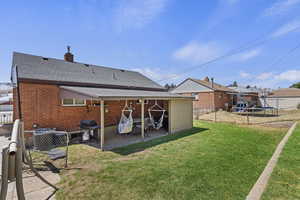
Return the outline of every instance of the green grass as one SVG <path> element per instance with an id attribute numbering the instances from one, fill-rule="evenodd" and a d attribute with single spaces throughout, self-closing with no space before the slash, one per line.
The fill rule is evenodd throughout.
<path id="1" fill-rule="evenodd" d="M 104 199 L 130 200 L 153 199 L 157 200 L 170 199 L 186 200 L 195 199 L 244 199 L 264 168 L 285 131 L 281 130 L 261 128 L 251 128 L 222 123 L 195 122 L 195 129 L 143 143 L 132 145 L 112 151 L 102 152 L 94 148 L 83 145 L 74 145 L 70 147 L 70 167 L 74 169 L 62 171 L 62 179 L 59 185 L 60 189 L 57 194 L 56 199 L 92 199 Z"/>
<path id="2" fill-rule="evenodd" d="M 273 172 L 267 188 L 264 194 L 262 199 L 278 199 L 291 200 L 300 199 L 300 123 L 297 127 L 285 146 L 277 164 Z"/>

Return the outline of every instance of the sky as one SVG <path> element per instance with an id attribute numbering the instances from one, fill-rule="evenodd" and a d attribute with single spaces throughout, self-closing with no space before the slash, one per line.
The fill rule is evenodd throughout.
<path id="1" fill-rule="evenodd" d="M 177 84 L 189 77 L 202 79 L 206 76 L 213 77 L 216 82 L 227 85 L 235 81 L 240 85 L 248 85 L 272 88 L 287 87 L 300 80 L 300 0 L 207 0 L 203 1 L 195 0 L 184 1 L 180 0 L 43 0 L 20 0 L 16 1 L 0 1 L 0 82 L 9 81 L 13 51 L 55 58 L 63 58 L 67 45 L 71 45 L 71 51 L 74 55 L 77 62 L 120 68 L 138 71 L 161 84 L 170 83 Z"/>

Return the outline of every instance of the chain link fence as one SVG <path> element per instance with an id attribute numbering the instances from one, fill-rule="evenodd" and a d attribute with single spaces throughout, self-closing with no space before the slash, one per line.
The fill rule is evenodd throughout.
<path id="1" fill-rule="evenodd" d="M 220 109 L 216 110 L 212 107 L 198 107 L 193 109 L 193 116 L 194 120 L 201 120 L 217 122 L 226 122 L 240 124 L 260 124 L 276 122 L 285 121 L 289 121 L 300 120 L 300 110 L 291 110 L 277 109 L 272 107 L 262 108 L 247 108 L 232 112 L 233 110 L 227 111 Z"/>
<path id="2" fill-rule="evenodd" d="M 54 195 L 58 188 L 44 177 L 42 171 L 54 171 L 56 168 L 49 160 L 55 161 L 59 159 L 63 167 L 67 167 L 68 161 L 68 153 L 69 137 L 67 132 L 59 131 L 52 129 L 38 129 L 30 133 L 30 135 L 24 133 L 24 125 L 22 121 L 16 120 L 14 123 L 11 135 L 11 139 L 8 144 L 8 147 L 4 147 L 2 150 L 1 171 L 1 181 L 0 200 L 4 200 L 14 196 L 14 191 L 9 190 L 8 184 L 15 184 L 17 199 L 24 200 L 26 196 L 24 187 L 26 183 L 24 177 L 29 174 L 33 174 L 38 179 L 50 187 L 54 189 L 54 192 L 50 194 L 50 196 L 44 198 L 47 199 Z"/>
<path id="3" fill-rule="evenodd" d="M 30 134 L 27 133 L 26 142 L 26 150 L 30 156 L 33 164 L 37 169 L 42 170 L 51 170 L 58 173 L 60 169 L 68 167 L 69 134 L 64 131 L 57 131 L 54 129 L 46 128 L 36 129 L 36 130 Z M 59 166 L 52 165 L 54 161 L 59 161 Z"/>

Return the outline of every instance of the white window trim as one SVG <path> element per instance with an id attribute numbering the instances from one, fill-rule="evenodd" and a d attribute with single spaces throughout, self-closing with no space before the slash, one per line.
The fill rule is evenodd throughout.
<path id="1" fill-rule="evenodd" d="M 73 104 L 64 104 L 63 101 L 65 99 L 61 99 L 61 105 L 67 107 L 75 107 L 78 106 L 76 107 L 81 106 L 86 106 L 86 100 L 84 100 L 84 104 L 75 104 L 75 98 L 71 99 L 73 100 Z"/>

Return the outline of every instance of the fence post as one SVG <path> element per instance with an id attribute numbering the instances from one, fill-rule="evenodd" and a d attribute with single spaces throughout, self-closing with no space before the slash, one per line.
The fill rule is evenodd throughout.
<path id="1" fill-rule="evenodd" d="M 2 150 L 2 168 L 1 181 L 1 185 L 0 200 L 5 200 L 7 195 L 8 185 L 8 151 L 9 153 L 8 147 L 7 147 Z"/>
<path id="2" fill-rule="evenodd" d="M 214 118 L 215 123 L 217 120 L 217 109 L 215 107 L 215 110 L 214 115 L 215 113 Z"/>
<path id="3" fill-rule="evenodd" d="M 17 139 L 18 139 L 16 156 L 15 157 L 15 164 L 16 183 L 16 187 L 17 195 L 19 200 L 25 200 L 25 196 L 23 184 L 22 166 L 23 166 L 22 160 L 23 156 L 23 150 L 22 152 L 23 146 L 23 142 L 25 141 L 22 141 L 23 137 L 22 138 L 23 130 L 23 122 L 20 122 L 20 125 L 18 131 Z"/>
<path id="4" fill-rule="evenodd" d="M 249 126 L 249 112 L 247 112 L 247 123 Z"/>

